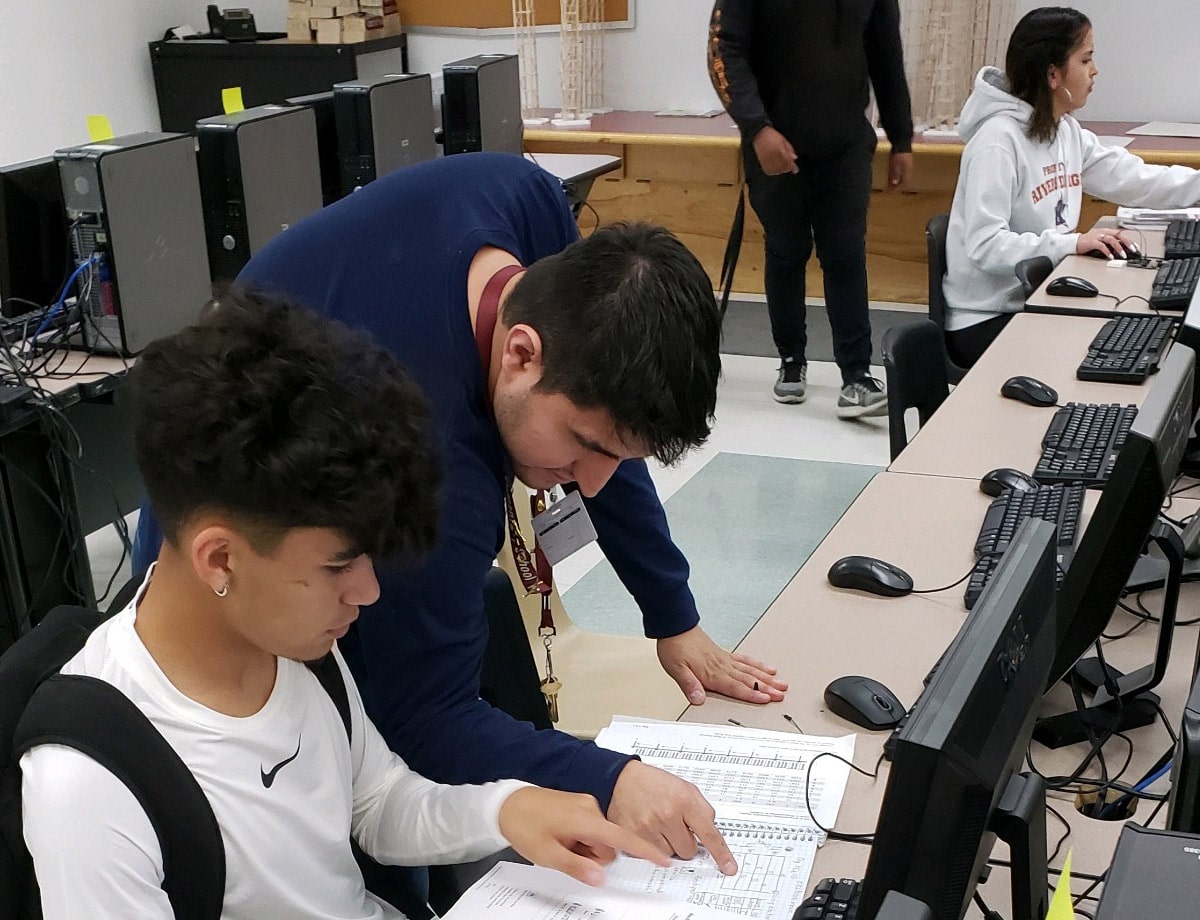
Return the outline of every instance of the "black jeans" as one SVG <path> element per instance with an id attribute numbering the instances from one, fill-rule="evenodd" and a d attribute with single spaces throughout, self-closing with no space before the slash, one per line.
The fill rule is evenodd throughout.
<path id="1" fill-rule="evenodd" d="M 745 157 L 751 204 L 762 223 L 765 235 L 765 289 L 774 342 L 781 356 L 804 361 L 807 342 L 805 290 L 805 269 L 815 244 L 824 278 L 824 288 L 835 357 L 845 384 L 868 374 L 872 349 L 868 302 L 866 259 L 866 234 L 875 141 L 873 130 L 868 139 L 824 160 L 798 157 L 798 174 L 765 176 L 751 150 Z"/>
<path id="2" fill-rule="evenodd" d="M 946 336 L 947 350 L 952 361 L 960 367 L 969 368 L 974 365 L 1015 314 L 1011 313 L 1004 313 L 983 322 L 955 331 L 947 331 Z"/>

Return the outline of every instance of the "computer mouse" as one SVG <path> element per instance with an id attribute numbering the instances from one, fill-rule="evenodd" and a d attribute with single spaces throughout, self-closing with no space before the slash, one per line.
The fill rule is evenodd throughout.
<path id="1" fill-rule="evenodd" d="M 1124 251 L 1122 254 L 1112 254 L 1106 251 L 1094 250 L 1090 250 L 1085 254 L 1091 257 L 1111 260 L 1116 261 L 1122 261 L 1141 258 L 1141 254 L 1139 249 L 1135 243 L 1122 241 L 1121 245 Z"/>
<path id="2" fill-rule="evenodd" d="M 878 681 L 862 676 L 844 676 L 834 680 L 824 689 L 824 702 L 830 712 L 856 725 L 869 730 L 882 730 L 894 728 L 906 716 L 906 709 L 891 691 Z"/>
<path id="3" fill-rule="evenodd" d="M 982 492 L 989 496 L 996 497 L 1006 490 L 1023 491 L 1037 491 L 1039 484 L 1035 479 L 1024 472 L 1011 468 L 999 468 L 987 472 L 980 480 L 979 487 Z"/>
<path id="4" fill-rule="evenodd" d="M 1091 282 L 1085 279 L 1074 276 L 1062 276 L 1050 282 L 1046 289 L 1046 293 L 1050 295 L 1073 297 L 1095 297 L 1099 295 L 1099 289 Z"/>
<path id="5" fill-rule="evenodd" d="M 1019 375 L 1010 378 L 1003 383 L 1000 391 L 1002 396 L 1034 406 L 1054 406 L 1058 401 L 1058 394 L 1052 387 L 1035 378 L 1023 375 Z"/>
<path id="6" fill-rule="evenodd" d="M 857 590 L 881 596 L 898 597 L 909 594 L 913 589 L 913 581 L 907 573 L 893 564 L 872 557 L 860 556 L 847 556 L 836 561 L 831 567 L 827 576 L 829 583 L 836 587 Z"/>

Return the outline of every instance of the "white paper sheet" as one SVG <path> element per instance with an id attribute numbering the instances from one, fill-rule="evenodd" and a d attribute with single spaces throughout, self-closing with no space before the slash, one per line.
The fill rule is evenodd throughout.
<path id="1" fill-rule="evenodd" d="M 614 884 L 610 867 L 608 884 L 594 889 L 554 870 L 501 861 L 486 875 L 462 895 L 451 910 L 442 916 L 442 920 L 530 920 L 738 920 L 738 914 L 699 905 L 691 905 L 675 900 L 667 893 L 654 893 Z"/>
<path id="2" fill-rule="evenodd" d="M 1179 123 L 1155 121 L 1147 123 L 1131 129 L 1127 133 L 1133 135 L 1138 135 L 1200 138 L 1200 124 L 1188 123 Z"/>
<path id="3" fill-rule="evenodd" d="M 1097 139 L 1102 145 L 1107 146 L 1127 147 L 1136 139 L 1129 136 L 1098 135 Z"/>
<path id="4" fill-rule="evenodd" d="M 597 736 L 596 743 L 612 750 L 639 755 L 643 761 L 695 783 L 715 809 L 719 820 L 740 820 L 745 809 L 753 809 L 761 820 L 803 828 L 834 827 L 850 768 L 833 757 L 822 757 L 814 763 L 816 755 L 827 752 L 852 761 L 855 737 L 830 738 L 737 727 L 634 719 L 618 716 Z"/>

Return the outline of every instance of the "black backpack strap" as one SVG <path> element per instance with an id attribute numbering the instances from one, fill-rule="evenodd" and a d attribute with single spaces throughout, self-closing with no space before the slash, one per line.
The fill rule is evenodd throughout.
<path id="1" fill-rule="evenodd" d="M 721 272 L 718 285 L 721 290 L 720 305 L 720 316 L 724 318 L 730 296 L 744 232 L 746 191 L 745 183 L 738 190 L 738 202 L 723 258 Z"/>
<path id="2" fill-rule="evenodd" d="M 62 744 L 79 750 L 113 773 L 132 791 L 152 823 L 161 847 L 164 870 L 163 888 L 178 920 L 220 920 L 225 888 L 225 858 L 220 830 L 208 800 L 189 769 L 162 735 L 125 695 L 103 680 L 80 676 L 55 675 L 45 680 L 29 701 L 14 734 L 14 757 L 39 744 Z"/>
<path id="3" fill-rule="evenodd" d="M 305 662 L 332 700 L 342 720 L 349 741 L 352 736 L 349 697 L 344 678 L 332 650 L 320 659 Z"/>

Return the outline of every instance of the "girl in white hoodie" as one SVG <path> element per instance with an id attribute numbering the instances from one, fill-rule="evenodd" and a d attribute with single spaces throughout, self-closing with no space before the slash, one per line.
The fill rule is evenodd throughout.
<path id="1" fill-rule="evenodd" d="M 972 365 L 1023 303 L 1023 294 L 1013 270 L 1020 261 L 1043 254 L 1056 263 L 1068 254 L 1094 252 L 1123 258 L 1131 240 L 1112 228 L 1077 232 L 1083 191 L 1129 207 L 1173 208 L 1200 203 L 1200 172 L 1180 166 L 1151 166 L 1121 147 L 1104 147 L 1094 133 L 1081 127 L 1070 113 L 1086 104 L 1096 75 L 1092 26 L 1086 16 L 1071 8 L 1037 8 L 1020 19 L 1009 42 L 1004 71 L 984 66 L 962 111 L 957 129 L 966 142 L 948 227 L 945 293 L 947 304 L 947 344 L 953 360 L 964 367 Z"/>

